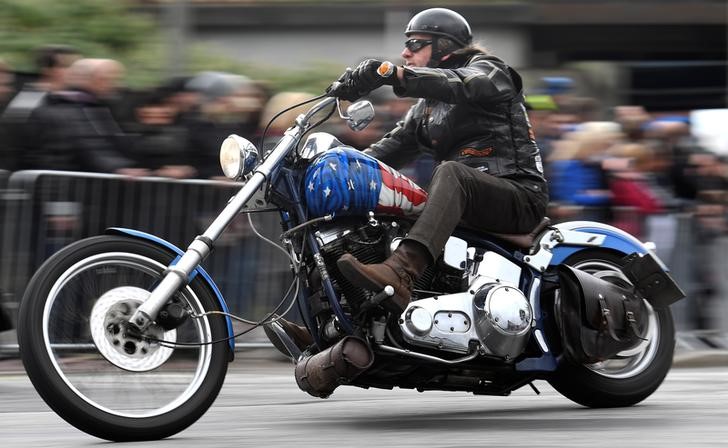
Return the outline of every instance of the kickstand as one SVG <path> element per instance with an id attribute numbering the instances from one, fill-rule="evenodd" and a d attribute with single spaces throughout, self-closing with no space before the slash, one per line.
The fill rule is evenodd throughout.
<path id="1" fill-rule="evenodd" d="M 540 391 L 537 388 L 533 383 L 534 382 L 529 382 L 528 384 L 537 395 L 540 395 Z"/>

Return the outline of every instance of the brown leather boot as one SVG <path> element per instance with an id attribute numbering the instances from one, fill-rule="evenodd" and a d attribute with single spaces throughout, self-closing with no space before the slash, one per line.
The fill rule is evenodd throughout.
<path id="1" fill-rule="evenodd" d="M 426 249 L 418 243 L 404 240 L 390 257 L 380 264 L 361 264 L 352 254 L 345 254 L 337 260 L 337 265 L 342 275 L 354 285 L 371 291 L 380 292 L 385 286 L 390 285 L 394 288 L 394 296 L 385 300 L 382 304 L 389 305 L 392 311 L 402 312 L 410 301 L 414 281 L 422 273 L 429 263 L 430 257 Z"/>

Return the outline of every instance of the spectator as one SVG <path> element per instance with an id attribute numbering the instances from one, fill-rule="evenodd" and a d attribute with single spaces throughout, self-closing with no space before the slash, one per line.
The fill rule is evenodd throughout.
<path id="1" fill-rule="evenodd" d="M 645 220 L 648 216 L 666 211 L 666 204 L 657 187 L 652 174 L 654 151 L 645 145 L 636 143 L 625 143 L 614 148 L 611 154 L 623 163 L 618 164 L 613 160 L 609 162 L 612 169 L 609 185 L 612 196 L 612 202 L 615 207 L 623 207 L 627 209 L 627 213 L 618 217 L 614 224 L 635 236 L 642 238 L 646 236 Z"/>
<path id="2" fill-rule="evenodd" d="M 550 176 L 550 198 L 562 206 L 555 216 L 559 216 L 566 212 L 577 213 L 579 219 L 588 219 L 602 221 L 608 218 L 609 207 L 611 196 L 602 167 L 608 149 L 623 138 L 615 122 L 590 122 L 582 125 L 578 131 L 565 134 L 565 139 L 554 142 L 554 149 L 548 160 Z M 575 216 L 564 216 L 574 220 Z"/>
<path id="3" fill-rule="evenodd" d="M 11 133 L 14 127 L 7 125 L 1 115 L 0 116 L 0 170 L 12 170 L 16 167 L 14 162 L 15 158 L 10 146 L 8 143 L 11 137 Z M 8 65 L 0 59 L 0 114 L 5 108 L 6 103 L 13 91 L 13 81 L 14 77 Z"/>
<path id="4" fill-rule="evenodd" d="M 133 162 L 125 154 L 129 144 L 129 136 L 123 134 L 105 101 L 117 91 L 117 85 L 123 74 L 123 66 L 116 61 L 108 59 L 80 59 L 72 64 L 68 71 L 67 89 L 48 96 L 47 103 L 37 108 L 30 116 L 31 123 L 39 131 L 32 140 L 33 148 L 22 155 L 27 167 L 41 169 L 90 171 L 134 175 L 142 175 L 148 172 L 133 167 Z"/>
<path id="5" fill-rule="evenodd" d="M 666 168 L 664 177 L 660 179 L 664 185 L 668 185 L 677 197 L 689 201 L 695 201 L 699 192 L 703 188 L 700 184 L 709 179 L 699 176 L 696 171 L 696 165 L 700 164 L 700 160 L 706 158 L 710 164 L 712 155 L 707 152 L 690 133 L 690 123 L 686 117 L 662 117 L 651 122 L 645 126 L 645 135 L 653 146 L 661 149 L 664 156 L 660 159 L 669 164 Z"/>
<path id="6" fill-rule="evenodd" d="M 4 110 L 6 102 L 10 99 L 13 91 L 13 86 L 14 76 L 12 72 L 10 67 L 0 58 L 0 112 Z"/>
<path id="7" fill-rule="evenodd" d="M 708 329 L 720 327 L 721 301 L 725 299 L 721 291 L 721 282 L 720 278 L 724 271 L 725 245 L 720 240 L 725 234 L 727 229 L 726 224 L 725 188 L 718 190 L 703 190 L 698 195 L 695 208 L 694 247 L 692 257 L 694 261 L 691 266 L 695 289 L 690 297 L 694 300 L 692 314 L 697 329 Z M 725 169 L 725 162 L 718 162 L 708 170 Z M 713 176 L 712 172 L 706 175 Z"/>
<path id="8" fill-rule="evenodd" d="M 36 55 L 37 81 L 28 83 L 14 96 L 0 118 L 0 125 L 3 134 L 2 163 L 2 167 L 14 170 L 28 168 L 22 165 L 23 155 L 29 149 L 28 144 L 39 131 L 29 119 L 34 110 L 47 103 L 49 96 L 58 92 L 63 88 L 68 67 L 80 57 L 78 51 L 71 47 L 58 45 L 50 45 L 39 48 Z"/>
<path id="9" fill-rule="evenodd" d="M 178 123 L 187 128 L 189 134 L 188 147 L 189 164 L 197 169 L 201 178 L 215 177 L 220 174 L 220 170 L 217 157 L 220 144 L 229 134 L 235 133 L 247 138 L 252 138 L 257 127 L 257 119 L 267 97 L 265 91 L 257 84 L 242 76 L 216 72 L 203 72 L 185 83 L 185 91 L 194 92 L 195 105 L 187 103 L 188 111 L 180 113 Z M 194 98 L 190 95 L 187 100 Z"/>
<path id="10" fill-rule="evenodd" d="M 168 92 L 165 88 L 160 88 L 145 97 L 142 101 L 134 110 L 136 122 L 128 126 L 128 130 L 138 135 L 132 147 L 132 155 L 138 164 L 154 171 L 156 176 L 180 179 L 197 177 L 197 169 L 189 164 L 188 147 L 189 132 L 185 126 L 179 124 L 179 108 L 170 98 L 175 94 Z"/>
<path id="11" fill-rule="evenodd" d="M 614 108 L 614 120 L 619 123 L 628 141 L 635 143 L 641 143 L 645 136 L 645 129 L 651 118 L 650 114 L 642 106 L 632 105 L 622 105 Z"/>
<path id="12" fill-rule="evenodd" d="M 300 92 L 282 92 L 272 96 L 263 109 L 260 119 L 259 126 L 260 133 L 267 127 L 270 122 L 263 146 L 260 150 L 264 153 L 273 148 L 275 144 L 279 141 L 283 134 L 292 124 L 300 113 L 305 113 L 308 109 L 304 106 L 300 106 L 285 113 L 271 121 L 276 114 L 287 108 L 312 98 L 311 94 Z"/>

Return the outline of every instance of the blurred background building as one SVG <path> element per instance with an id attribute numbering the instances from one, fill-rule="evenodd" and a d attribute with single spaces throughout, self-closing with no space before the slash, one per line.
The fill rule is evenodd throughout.
<path id="1" fill-rule="evenodd" d="M 724 0 L 555 0 L 414 2 L 410 1 L 307 1 L 193 0 L 163 1 L 148 0 L 137 2 L 140 10 L 154 13 L 160 23 L 170 28 L 170 34 L 182 42 L 203 42 L 238 60 L 291 70 L 322 62 L 353 66 L 365 55 L 396 59 L 401 51 L 403 30 L 413 14 L 425 7 L 443 5 L 457 10 L 470 21 L 475 39 L 517 68 L 531 70 L 578 70 L 586 79 L 578 86 L 617 104 L 638 103 L 651 110 L 697 109 L 726 106 L 726 65 L 728 8 Z M 182 67 L 183 61 L 175 61 L 172 66 Z"/>

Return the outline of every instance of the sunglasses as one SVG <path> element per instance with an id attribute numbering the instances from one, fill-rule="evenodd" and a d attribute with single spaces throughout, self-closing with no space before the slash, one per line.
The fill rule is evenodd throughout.
<path id="1" fill-rule="evenodd" d="M 421 39 L 413 38 L 409 39 L 405 42 L 405 46 L 410 52 L 415 53 L 419 51 L 426 46 L 432 44 L 433 40 Z"/>

